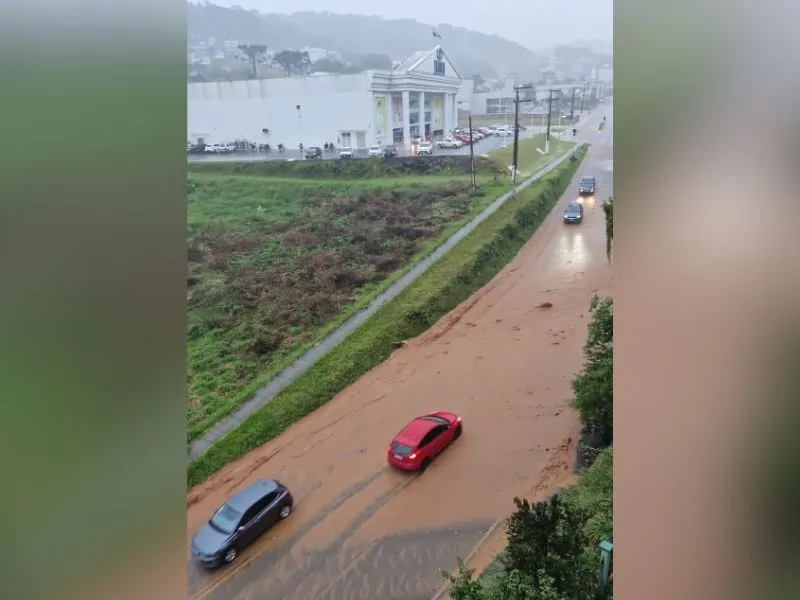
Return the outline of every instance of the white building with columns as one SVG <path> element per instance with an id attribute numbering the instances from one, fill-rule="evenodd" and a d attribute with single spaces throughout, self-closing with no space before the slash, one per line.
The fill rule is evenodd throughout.
<path id="1" fill-rule="evenodd" d="M 364 149 L 370 145 L 394 143 L 408 148 L 416 137 L 441 137 L 457 126 L 457 96 L 461 86 L 460 76 L 439 45 L 430 50 L 415 53 L 391 71 L 372 70 L 350 75 L 332 75 L 225 82 L 189 83 L 187 95 L 187 136 L 190 142 L 223 143 L 245 140 L 255 143 L 282 144 L 288 148 L 318 146 L 327 142 Z"/>

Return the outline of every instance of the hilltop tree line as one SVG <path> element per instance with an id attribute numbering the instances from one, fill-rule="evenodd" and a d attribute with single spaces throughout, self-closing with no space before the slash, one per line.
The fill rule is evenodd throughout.
<path id="1" fill-rule="evenodd" d="M 589 465 L 578 484 L 542 502 L 532 503 L 520 498 L 514 498 L 516 510 L 506 521 L 507 549 L 500 555 L 498 571 L 478 577 L 460 560 L 457 574 L 442 573 L 451 582 L 450 599 L 455 600 L 612 600 L 612 587 L 602 584 L 599 577 L 600 559 L 599 543 L 613 539 L 613 299 L 593 296 L 589 309 L 591 314 L 584 351 L 584 367 L 571 383 L 574 394 L 572 407 L 578 412 L 582 426 L 582 455 Z"/>
<path id="2" fill-rule="evenodd" d="M 370 69 L 391 70 L 393 61 L 386 55 L 370 54 L 358 57 L 352 62 L 346 62 L 330 58 L 323 58 L 316 61 L 312 61 L 307 51 L 293 50 L 283 50 L 272 55 L 269 54 L 267 45 L 261 44 L 239 44 L 236 57 L 249 64 L 248 77 L 256 79 L 263 78 L 266 74 L 264 67 L 274 68 L 280 71 L 285 77 L 302 76 L 317 72 L 336 74 L 358 73 Z"/>

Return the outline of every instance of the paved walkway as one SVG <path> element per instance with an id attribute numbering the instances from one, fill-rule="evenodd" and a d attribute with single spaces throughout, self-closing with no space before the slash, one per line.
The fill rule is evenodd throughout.
<path id="1" fill-rule="evenodd" d="M 368 306 L 357 313 L 296 361 L 280 373 L 256 393 L 255 397 L 245 403 L 231 415 L 221 420 L 198 439 L 191 444 L 189 451 L 190 458 L 195 458 L 203 454 L 213 443 L 238 426 L 241 422 L 267 404 L 330 350 L 336 347 L 382 306 L 395 297 L 413 282 L 460 241 L 506 202 L 512 195 L 514 191 L 509 191 L 497 199 L 467 224 L 448 239 L 432 253 L 419 262 L 407 273 L 372 301 Z M 579 146 L 575 146 L 540 169 L 516 188 L 520 189 L 525 188 L 557 167 L 576 151 Z"/>

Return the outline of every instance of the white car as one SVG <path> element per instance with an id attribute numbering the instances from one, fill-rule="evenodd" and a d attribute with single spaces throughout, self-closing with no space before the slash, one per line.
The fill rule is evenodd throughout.
<path id="1" fill-rule="evenodd" d="M 211 143 L 213 144 L 207 144 L 205 147 L 204 152 L 209 153 L 219 153 L 222 151 L 221 148 L 221 144 Z"/>
<path id="2" fill-rule="evenodd" d="M 381 157 L 383 153 L 383 147 L 380 145 L 373 145 L 368 148 L 368 156 L 371 157 Z"/>
<path id="3" fill-rule="evenodd" d="M 454 138 L 446 138 L 436 143 L 439 148 L 447 148 L 458 149 L 465 145 L 461 141 Z"/>
<path id="4" fill-rule="evenodd" d="M 224 153 L 230 153 L 235 152 L 237 148 L 235 144 L 231 143 L 220 144 L 221 152 Z"/>
<path id="5" fill-rule="evenodd" d="M 429 156 L 433 154 L 433 145 L 430 141 L 420 142 L 417 152 L 417 155 L 427 155 Z"/>
<path id="6" fill-rule="evenodd" d="M 349 147 L 342 147 L 339 154 L 340 158 L 353 158 L 354 156 L 354 152 L 353 148 Z"/>

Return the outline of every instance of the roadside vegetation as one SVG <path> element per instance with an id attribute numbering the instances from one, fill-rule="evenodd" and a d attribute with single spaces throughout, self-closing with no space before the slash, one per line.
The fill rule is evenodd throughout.
<path id="1" fill-rule="evenodd" d="M 454 180 L 452 175 L 356 180 L 302 180 L 252 175 L 230 175 L 206 172 L 190 174 L 188 185 L 188 436 L 190 442 L 255 394 L 258 389 L 358 309 L 363 306 L 491 202 L 507 186 L 502 179 L 484 175 L 481 195 L 472 195 L 466 178 Z"/>
<path id="2" fill-rule="evenodd" d="M 340 344 L 329 352 L 271 401 L 189 464 L 188 481 L 190 486 L 198 484 L 226 464 L 277 436 L 290 425 L 330 400 L 334 395 L 388 357 L 402 341 L 420 334 L 487 282 L 517 253 L 547 215 L 571 180 L 586 152 L 586 147 L 581 147 L 572 158 L 509 200 L 411 285 L 383 307 Z M 399 194 L 396 200 L 373 192 L 376 201 L 361 203 L 349 199 L 345 206 L 356 205 L 349 220 L 358 221 L 360 211 L 369 212 L 394 203 L 418 206 L 418 215 L 428 214 L 424 206 L 419 207 L 411 197 L 405 198 L 400 190 L 386 190 L 385 194 Z M 336 204 L 332 198 L 322 201 L 334 204 L 326 209 L 329 220 L 336 217 Z M 356 264 L 373 269 L 378 268 L 368 259 Z M 404 249 L 409 242 L 397 240 L 395 250 Z M 303 229 L 316 219 L 302 218 Z M 441 200 L 438 215 L 450 204 Z M 437 196 L 431 195 L 426 202 L 435 202 Z M 342 302 L 353 299 L 342 293 Z M 405 249 L 405 256 L 413 255 L 412 249 Z M 320 228 L 332 226 L 320 220 Z M 272 243 L 272 249 L 280 246 L 280 241 Z M 326 239 L 336 239 L 337 235 L 327 235 Z"/>
<path id="3" fill-rule="evenodd" d="M 599 578 L 600 560 L 599 543 L 613 540 L 613 300 L 594 296 L 590 303 L 591 318 L 584 350 L 585 366 L 572 382 L 574 397 L 572 404 L 579 414 L 583 430 L 579 461 L 585 467 L 579 483 L 544 501 L 531 504 L 526 499 L 514 498 L 517 509 L 506 521 L 507 548 L 479 578 L 460 560 L 456 574 L 442 573 L 451 585 L 449 595 L 452 600 L 611 600 L 612 586 L 601 586 Z"/>
<path id="4" fill-rule="evenodd" d="M 468 156 L 447 156 L 443 155 L 425 159 L 414 157 L 397 157 L 390 160 L 368 159 L 346 160 L 311 160 L 289 161 L 278 160 L 231 162 L 209 162 L 189 163 L 189 174 L 253 175 L 308 180 L 312 179 L 329 181 L 375 179 L 407 178 L 411 176 L 429 176 L 434 175 L 452 177 L 465 176 L 470 174 L 470 161 Z M 493 161 L 482 157 L 475 157 L 476 174 L 484 176 L 499 175 L 503 174 L 502 168 Z"/>
<path id="5" fill-rule="evenodd" d="M 520 139 L 518 143 L 518 165 L 519 173 L 518 177 L 529 176 L 541 168 L 556 156 L 564 152 L 575 144 L 571 142 L 561 141 L 551 136 L 549 157 L 538 151 L 544 151 L 545 145 L 545 133 L 539 133 L 530 138 Z M 513 164 L 513 137 L 507 146 L 489 152 L 489 157 L 504 167 L 506 173 L 510 173 L 508 168 Z"/>
<path id="6" fill-rule="evenodd" d="M 603 206 L 606 232 L 606 252 L 609 262 L 611 261 L 613 242 L 613 197 L 609 197 Z"/>

